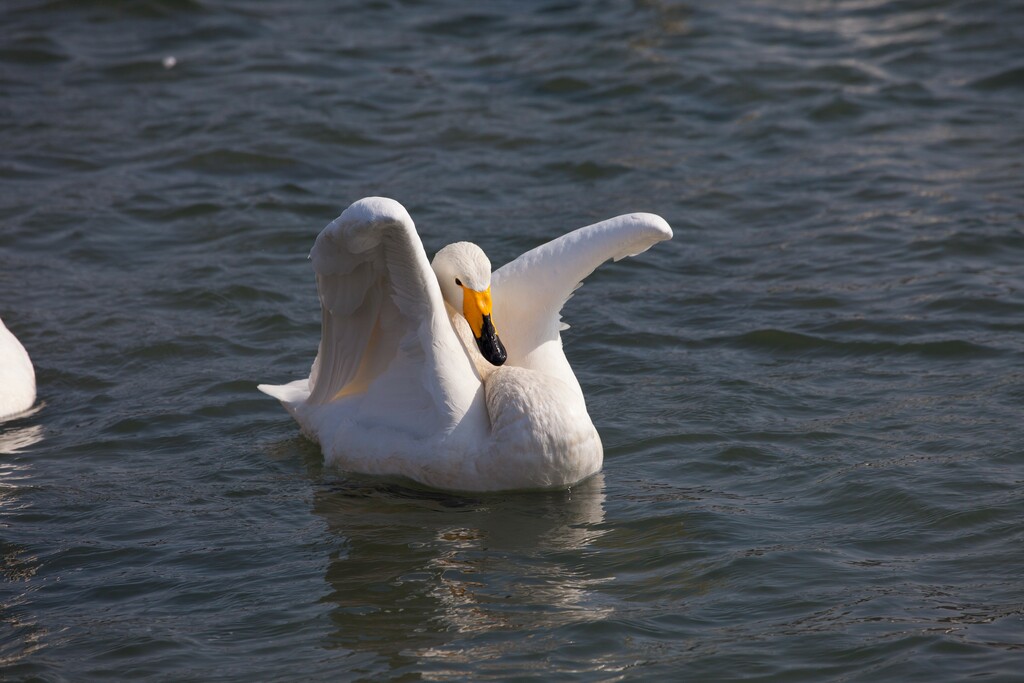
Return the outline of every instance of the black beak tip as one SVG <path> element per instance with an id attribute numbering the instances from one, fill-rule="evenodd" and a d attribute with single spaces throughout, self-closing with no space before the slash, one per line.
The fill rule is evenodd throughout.
<path id="1" fill-rule="evenodd" d="M 485 335 L 476 340 L 478 347 L 485 359 L 493 365 L 500 366 L 506 362 L 507 358 L 507 352 L 500 340 L 496 335 Z"/>
<path id="2" fill-rule="evenodd" d="M 484 316 L 482 333 L 480 337 L 476 339 L 479 350 L 486 360 L 495 366 L 501 366 L 507 361 L 507 353 L 505 348 L 500 340 L 490 319 L 490 316 Z"/>

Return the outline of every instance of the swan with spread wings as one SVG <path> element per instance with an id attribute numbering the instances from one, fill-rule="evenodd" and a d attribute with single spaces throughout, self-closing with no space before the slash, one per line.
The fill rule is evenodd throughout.
<path id="1" fill-rule="evenodd" d="M 308 436 L 319 442 L 328 463 L 350 472 L 406 478 L 434 488 L 467 491 L 548 489 L 569 487 L 600 470 L 603 458 L 602 442 L 588 414 L 582 390 L 562 350 L 560 309 L 584 278 L 605 261 L 635 255 L 673 234 L 667 223 L 657 215 L 640 213 L 619 216 L 569 233 L 527 252 L 494 272 L 480 247 L 465 241 L 445 246 L 429 263 L 411 217 L 399 202 L 372 196 L 355 202 L 320 233 L 310 254 L 322 309 L 322 338 L 309 377 L 280 386 L 260 385 L 260 390 L 280 400 Z"/>

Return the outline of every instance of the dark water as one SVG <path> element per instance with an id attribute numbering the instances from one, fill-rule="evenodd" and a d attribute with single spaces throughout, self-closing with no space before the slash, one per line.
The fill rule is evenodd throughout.
<path id="1" fill-rule="evenodd" d="M 0 678 L 8 680 L 279 680 L 430 679 L 886 681 L 1020 680 L 1024 669 L 1024 6 L 1016 2 L 539 2 L 517 3 L 8 0 L 0 13 L 0 316 L 27 346 L 37 367 L 42 409 L 1 428 L 0 489 Z M 306 255 L 317 232 L 354 199 L 375 193 L 398 198 L 415 217 L 429 253 L 458 238 L 478 241 L 498 264 L 561 232 L 627 211 L 655 211 L 675 227 L 675 240 L 597 272 L 566 308 L 566 346 L 607 449 L 603 475 L 568 493 L 467 498 L 411 490 L 329 471 L 280 407 L 254 390 L 258 381 L 284 382 L 307 373 L 319 336 L 319 312 Z"/>

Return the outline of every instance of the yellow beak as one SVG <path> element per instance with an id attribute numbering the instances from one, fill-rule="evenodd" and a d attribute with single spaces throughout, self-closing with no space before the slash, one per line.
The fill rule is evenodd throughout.
<path id="1" fill-rule="evenodd" d="M 490 288 L 480 291 L 473 290 L 463 286 L 463 314 L 470 326 L 475 339 L 482 354 L 492 365 L 501 366 L 507 358 L 507 353 L 499 338 L 491 319 L 492 304 Z"/>
<path id="2" fill-rule="evenodd" d="M 483 328 L 483 316 L 491 316 L 492 308 L 492 304 L 490 287 L 483 291 L 476 291 L 463 286 L 464 297 L 463 302 L 463 313 L 471 328 L 475 338 L 480 338 Z"/>

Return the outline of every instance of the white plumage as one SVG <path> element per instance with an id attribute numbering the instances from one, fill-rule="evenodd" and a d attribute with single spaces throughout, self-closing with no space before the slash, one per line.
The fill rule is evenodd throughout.
<path id="1" fill-rule="evenodd" d="M 320 233 L 310 254 L 322 308 L 322 338 L 309 378 L 280 386 L 260 385 L 260 390 L 279 399 L 308 436 L 319 442 L 328 463 L 347 471 L 408 478 L 429 486 L 448 490 L 481 491 L 558 488 L 571 486 L 600 470 L 603 458 L 601 441 L 589 417 L 581 388 L 562 350 L 560 309 L 580 282 L 604 261 L 637 254 L 673 234 L 666 221 L 652 214 L 628 214 L 576 230 L 528 252 L 493 273 L 484 253 L 468 242 L 447 246 L 429 263 L 411 218 L 399 202 L 377 197 L 356 201 Z M 471 300 L 480 302 L 489 316 L 507 352 L 507 361 L 498 368 L 486 360 L 474 338 L 481 336 L 463 314 Z"/>
<path id="2" fill-rule="evenodd" d="M 4 419 L 28 410 L 35 403 L 36 387 L 34 369 L 28 354 L 23 346 L 0 320 L 0 419 Z"/>

